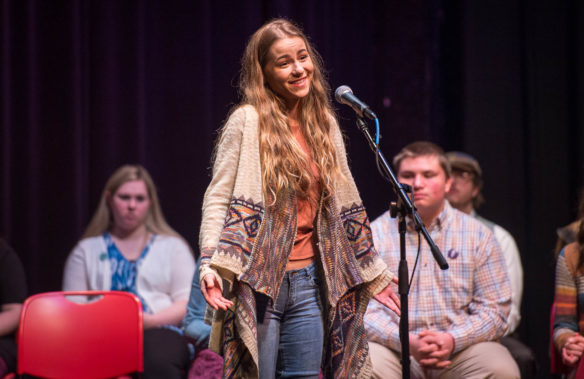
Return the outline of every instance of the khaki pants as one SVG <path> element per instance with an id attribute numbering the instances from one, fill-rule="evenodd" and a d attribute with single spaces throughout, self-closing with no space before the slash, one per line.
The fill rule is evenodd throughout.
<path id="1" fill-rule="evenodd" d="M 501 344 L 494 342 L 482 342 L 469 347 L 451 357 L 451 364 L 448 369 L 438 370 L 428 370 L 425 374 L 421 366 L 411 356 L 411 368 L 410 372 L 412 378 L 438 378 L 443 379 L 476 378 L 519 379 L 520 375 L 518 367 L 508 350 Z M 399 354 L 377 343 L 369 342 L 370 357 L 373 369 L 373 378 L 400 378 L 402 374 L 400 358 Z"/>

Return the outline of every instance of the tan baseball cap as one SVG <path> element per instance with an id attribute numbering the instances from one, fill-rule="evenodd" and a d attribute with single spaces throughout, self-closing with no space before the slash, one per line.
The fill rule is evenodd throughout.
<path id="1" fill-rule="evenodd" d="M 455 151 L 446 153 L 446 157 L 450 164 L 453 170 L 459 170 L 471 172 L 478 176 L 478 177 L 482 177 L 482 171 L 480 166 L 478 162 L 475 158 L 470 155 L 466 153 Z"/>

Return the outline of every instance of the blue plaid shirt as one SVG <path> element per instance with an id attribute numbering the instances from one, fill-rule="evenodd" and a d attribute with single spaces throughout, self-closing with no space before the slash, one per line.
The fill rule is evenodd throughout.
<path id="1" fill-rule="evenodd" d="M 511 302 L 511 289 L 502 252 L 491 231 L 479 221 L 454 209 L 445 201 L 444 210 L 427 230 L 449 264 L 449 269 L 441 270 L 435 261 L 425 239 L 421 236 L 421 252 L 409 295 L 409 333 L 417 334 L 424 329 L 450 333 L 455 339 L 454 354 L 475 343 L 497 339 L 505 333 Z M 385 346 L 397 352 L 401 351 L 399 336 L 399 316 L 376 301 L 370 301 L 365 318 L 365 323 L 369 340 Z M 386 212 L 371 223 L 374 244 L 391 271 L 397 273 L 400 256 L 398 222 Z M 406 251 L 409 273 L 408 278 L 412 278 L 412 272 L 418 248 L 418 235 L 413 226 L 413 222 L 409 221 L 406 236 Z M 392 284 L 396 293 L 398 287 Z"/>

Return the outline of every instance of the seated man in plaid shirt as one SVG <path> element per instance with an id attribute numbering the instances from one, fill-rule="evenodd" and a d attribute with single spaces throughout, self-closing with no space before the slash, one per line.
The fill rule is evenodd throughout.
<path id="1" fill-rule="evenodd" d="M 412 377 L 469 378 L 520 378 L 519 369 L 507 349 L 495 341 L 505 333 L 511 302 L 510 283 L 501 251 L 491 231 L 479 221 L 452 208 L 445 198 L 451 184 L 450 167 L 442 149 L 433 143 L 421 141 L 408 145 L 395 157 L 393 163 L 399 181 L 414 188 L 412 198 L 422 221 L 449 264 L 449 270 L 441 270 L 434 260 L 427 244 L 417 233 L 411 220 L 407 218 L 406 252 L 411 283 L 409 295 L 409 337 Z M 401 376 L 401 346 L 399 338 L 399 317 L 371 301 L 365 319 L 374 374 L 375 378 L 395 378 Z M 390 269 L 397 273 L 400 256 L 398 222 L 386 212 L 371 223 L 374 244 Z M 414 264 L 418 250 L 420 240 L 420 253 L 414 273 Z"/>

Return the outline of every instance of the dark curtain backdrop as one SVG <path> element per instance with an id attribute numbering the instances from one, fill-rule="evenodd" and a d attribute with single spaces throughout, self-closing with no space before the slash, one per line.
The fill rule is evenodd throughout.
<path id="1" fill-rule="evenodd" d="M 412 140 L 429 139 L 448 149 L 464 150 L 476 156 L 484 167 L 486 203 L 480 212 L 507 228 L 515 236 L 523 257 L 525 280 L 521 334 L 537 353 L 546 378 L 549 309 L 553 295 L 555 229 L 575 218 L 577 191 L 584 183 L 584 127 L 584 7 L 580 1 L 536 1 L 452 2 L 435 0 L 395 1 L 218 1 L 214 0 L 146 1 L 60 1 L 2 0 L 0 11 L 1 68 L 0 191 L 0 233 L 15 247 L 25 264 L 31 293 L 60 289 L 63 262 L 87 225 L 108 176 L 123 163 L 141 163 L 150 171 L 158 187 L 166 219 L 196 248 L 202 197 L 209 180 L 210 157 L 217 129 L 238 99 L 236 86 L 240 59 L 247 39 L 264 21 L 281 15 L 299 22 L 323 56 L 333 90 L 344 83 L 373 108 L 381 120 L 383 152 L 389 159 Z M 394 198 L 390 186 L 380 179 L 364 138 L 354 125 L 355 117 L 347 107 L 337 105 L 355 177 L 371 219 L 380 215 Z"/>
<path id="2" fill-rule="evenodd" d="M 520 333 L 536 352 L 543 370 L 542 377 L 548 377 L 549 311 L 553 296 L 555 262 L 553 252 L 557 227 L 569 224 L 576 216 L 578 190 L 584 183 L 584 2 L 573 1 L 498 2 L 466 2 L 454 11 L 458 14 L 459 70 L 455 69 L 448 74 L 461 84 L 454 93 L 451 87 L 445 98 L 445 113 L 458 128 L 451 129 L 456 135 L 452 148 L 460 147 L 474 154 L 483 165 L 485 181 L 484 192 L 487 201 L 481 213 L 507 228 L 515 237 L 521 252 L 524 271 L 524 291 Z M 445 145 L 449 145 L 450 136 L 446 135 Z"/>

